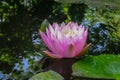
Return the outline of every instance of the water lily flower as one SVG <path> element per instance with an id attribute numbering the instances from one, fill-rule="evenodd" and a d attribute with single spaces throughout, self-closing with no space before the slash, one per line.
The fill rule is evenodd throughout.
<path id="1" fill-rule="evenodd" d="M 43 51 L 46 55 L 52 58 L 70 58 L 77 57 L 83 54 L 83 52 L 91 45 L 89 44 L 85 47 L 87 37 L 88 33 L 88 29 L 81 25 L 77 25 L 79 24 L 72 22 L 68 22 L 70 23 L 66 24 L 63 22 L 60 26 L 56 23 L 53 23 L 51 26 L 50 23 L 47 29 L 46 27 L 46 32 L 44 32 L 40 31 L 40 34 L 42 39 L 49 50 L 47 51 Z"/>

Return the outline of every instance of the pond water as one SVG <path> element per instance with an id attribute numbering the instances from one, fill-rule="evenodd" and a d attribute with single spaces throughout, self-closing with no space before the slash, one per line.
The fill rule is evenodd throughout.
<path id="1" fill-rule="evenodd" d="M 88 52 L 90 55 L 109 54 L 119 54 L 120 52 L 119 47 L 120 49 L 120 15 L 119 17 L 120 12 L 119 9 L 110 9 L 106 8 L 102 9 L 94 7 L 91 7 L 88 3 L 87 5 L 83 3 L 75 4 L 74 3 L 70 4 L 64 4 L 56 2 L 53 0 L 45 0 L 47 1 L 41 0 L 29 0 L 17 1 L 13 0 L 5 1 L 7 0 L 3 0 L 1 1 L 0 2 L 0 79 L 3 80 L 27 80 L 29 79 L 36 74 L 43 71 L 42 69 L 46 62 L 42 63 L 40 62 L 45 56 L 46 55 L 42 54 L 42 51 L 47 49 L 42 41 L 40 36 L 39 33 L 39 29 L 41 24 L 44 19 L 46 19 L 51 23 L 56 22 L 60 23 L 64 21 L 65 22 L 74 21 L 84 25 L 89 28 L 89 33 L 87 43 L 92 43 L 92 45 Z M 84 80 L 88 80 L 88 78 L 73 77 L 72 80 L 79 80 L 83 79 Z M 46 65 L 49 65 L 49 62 L 47 62 Z M 111 2 L 109 5 L 112 4 Z"/>

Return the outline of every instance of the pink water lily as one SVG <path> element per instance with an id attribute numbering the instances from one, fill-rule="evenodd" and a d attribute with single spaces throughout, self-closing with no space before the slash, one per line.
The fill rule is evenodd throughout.
<path id="1" fill-rule="evenodd" d="M 42 51 L 48 56 L 54 58 L 70 58 L 77 57 L 83 54 L 83 52 L 91 45 L 89 44 L 85 47 L 87 37 L 88 33 L 88 29 L 81 25 L 77 25 L 79 24 L 73 22 L 69 22 L 67 25 L 64 23 L 63 22 L 60 26 L 56 23 L 54 23 L 47 28 L 46 27 L 46 32 L 44 32 L 40 31 L 40 33 L 41 37 L 45 44 L 49 49 L 49 51 Z"/>

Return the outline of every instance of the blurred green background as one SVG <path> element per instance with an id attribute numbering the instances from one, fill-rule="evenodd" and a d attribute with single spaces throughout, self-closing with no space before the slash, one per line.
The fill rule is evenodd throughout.
<path id="1" fill-rule="evenodd" d="M 9 79 L 18 80 L 26 80 L 33 76 L 35 74 L 42 71 L 41 68 L 42 64 L 39 64 L 40 59 L 45 55 L 41 54 L 41 52 L 46 49 L 45 45 L 43 43 L 40 38 L 39 31 L 40 26 L 44 19 L 47 19 L 50 23 L 57 22 L 59 23 L 73 21 L 83 25 L 89 28 L 89 33 L 87 43 L 92 43 L 92 45 L 88 52 L 90 55 L 109 54 L 114 54 L 116 55 L 120 53 L 120 11 L 120 7 L 118 2 L 109 2 L 113 0 L 111 0 L 105 3 L 109 6 L 100 6 L 103 5 L 104 1 L 96 4 L 92 4 L 92 3 L 88 1 L 88 2 L 83 1 L 81 2 L 64 2 L 65 0 L 62 1 L 62 3 L 59 3 L 59 0 L 53 1 L 55 0 L 1 0 L 0 3 L 0 79 L 5 80 Z"/>

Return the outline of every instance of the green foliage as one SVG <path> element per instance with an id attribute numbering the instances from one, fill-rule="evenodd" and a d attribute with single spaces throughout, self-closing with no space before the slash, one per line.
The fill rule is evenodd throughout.
<path id="1" fill-rule="evenodd" d="M 48 70 L 50 71 L 40 73 L 33 76 L 30 80 L 64 80 L 64 78 L 57 73 L 51 70 Z"/>
<path id="2" fill-rule="evenodd" d="M 120 50 L 116 47 L 119 47 L 120 43 L 119 44 L 120 40 L 119 34 L 120 26 L 119 28 L 120 22 L 119 23 L 120 17 L 120 15 L 119 17 L 120 12 L 118 11 L 107 9 L 103 9 L 91 8 L 91 7 L 87 10 L 86 11 L 85 16 L 83 20 L 83 24 L 87 26 L 89 26 L 89 35 L 88 37 L 90 38 L 87 38 L 91 40 L 89 40 L 92 44 L 93 42 L 93 44 L 92 48 L 94 48 L 90 50 L 92 51 L 91 53 L 95 54 L 99 54 L 99 52 L 102 53 L 113 53 L 115 54 L 120 53 Z M 100 49 L 99 51 L 97 47 L 99 47 L 100 45 L 101 49 L 99 48 Z"/>
<path id="3" fill-rule="evenodd" d="M 119 64 L 120 60 L 120 56 L 118 55 L 108 55 L 102 54 L 104 55 L 94 56 L 86 56 L 84 59 L 80 60 L 74 64 L 73 65 L 73 75 L 76 76 L 85 77 L 94 78 L 109 79 L 115 79 L 119 78 L 120 74 L 120 62 Z"/>

